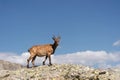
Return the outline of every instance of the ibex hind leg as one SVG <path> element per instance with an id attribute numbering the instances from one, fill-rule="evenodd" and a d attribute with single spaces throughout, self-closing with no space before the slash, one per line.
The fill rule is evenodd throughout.
<path id="1" fill-rule="evenodd" d="M 27 60 L 27 68 L 29 68 L 29 66 L 30 56 Z"/>
<path id="2" fill-rule="evenodd" d="M 27 68 L 29 68 L 29 62 L 32 58 L 32 56 L 30 56 L 27 60 Z"/>
<path id="3" fill-rule="evenodd" d="M 36 57 L 35 55 L 32 59 L 32 64 L 34 68 L 35 66 L 34 62 Z"/>

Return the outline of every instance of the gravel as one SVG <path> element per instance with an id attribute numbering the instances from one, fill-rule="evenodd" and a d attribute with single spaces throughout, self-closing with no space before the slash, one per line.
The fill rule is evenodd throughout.
<path id="1" fill-rule="evenodd" d="M 81 65 L 69 64 L 54 64 L 51 66 L 47 66 L 47 65 L 35 67 L 36 68 L 22 68 L 14 71 L 6 70 L 0 70 L 0 80 L 119 80 L 120 78 L 120 69 L 116 68 L 101 70 L 103 69 L 96 69 L 86 66 Z"/>

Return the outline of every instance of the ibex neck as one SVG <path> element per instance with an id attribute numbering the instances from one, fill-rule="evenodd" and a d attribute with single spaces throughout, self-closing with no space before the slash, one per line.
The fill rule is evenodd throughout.
<path id="1" fill-rule="evenodd" d="M 54 54 L 56 47 L 57 49 L 58 44 L 56 42 L 52 45 L 53 49 L 53 54 Z"/>

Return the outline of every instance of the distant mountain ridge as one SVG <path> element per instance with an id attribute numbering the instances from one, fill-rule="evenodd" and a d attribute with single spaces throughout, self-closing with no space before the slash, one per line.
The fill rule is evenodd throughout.
<path id="1" fill-rule="evenodd" d="M 15 70 L 23 68 L 22 67 L 22 65 L 16 63 L 12 63 L 8 61 L 0 60 L 0 70 Z"/>

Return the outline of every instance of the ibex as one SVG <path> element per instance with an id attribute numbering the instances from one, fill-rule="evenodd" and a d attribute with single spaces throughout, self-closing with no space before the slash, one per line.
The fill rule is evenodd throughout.
<path id="1" fill-rule="evenodd" d="M 45 61 L 44 59 L 43 64 L 44 66 L 47 59 L 48 57 L 49 59 L 49 65 L 52 65 L 51 60 L 51 55 L 54 54 L 55 51 L 57 47 L 60 40 L 60 36 L 58 37 L 53 36 L 52 38 L 54 41 L 54 43 L 52 44 L 38 45 L 32 46 L 28 51 L 30 54 L 30 56 L 27 60 L 27 66 L 29 69 L 29 61 L 32 60 L 32 62 L 33 68 L 35 66 L 34 63 L 36 56 L 41 57 L 45 56 Z"/>

